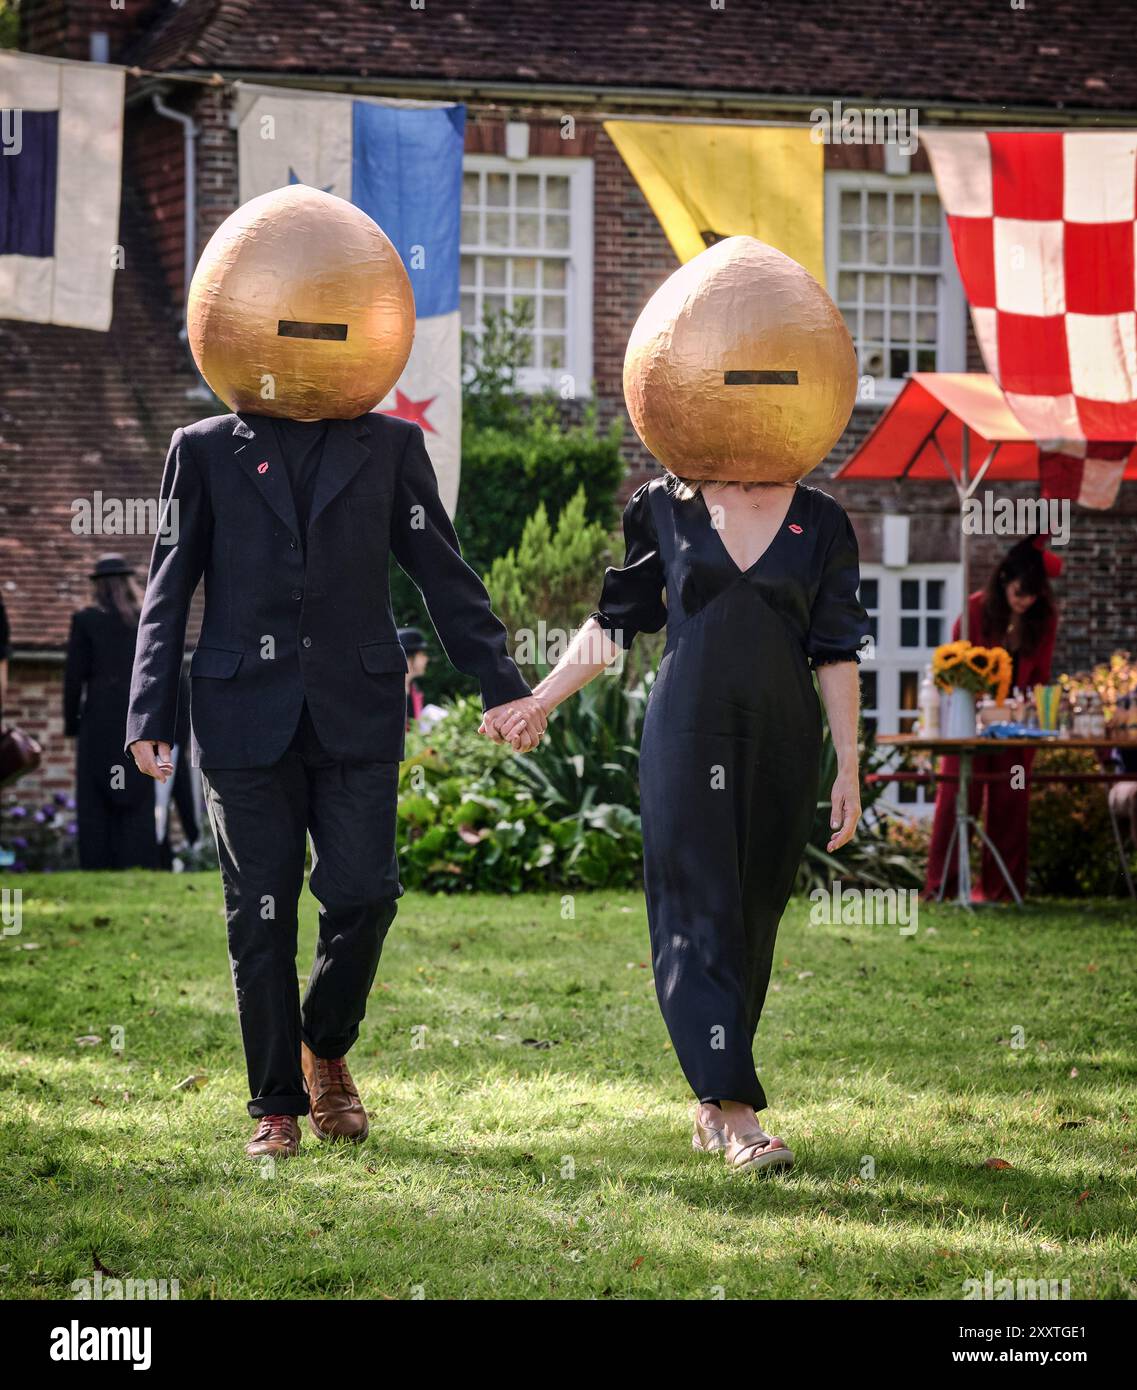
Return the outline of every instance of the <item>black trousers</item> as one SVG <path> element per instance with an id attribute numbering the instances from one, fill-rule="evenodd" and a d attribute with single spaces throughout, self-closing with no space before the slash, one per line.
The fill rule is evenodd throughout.
<path id="1" fill-rule="evenodd" d="M 273 767 L 246 769 L 202 769 L 207 805 L 217 841 L 225 898 L 230 958 L 249 1080 L 249 1114 L 306 1114 L 309 1104 L 300 1064 L 301 1039 L 318 1057 L 343 1057 L 356 1040 L 385 939 L 401 895 L 395 847 L 398 763 L 338 763 L 322 750 L 306 708 L 289 749 Z M 307 835 L 312 843 L 311 891 L 320 903 L 318 943 L 307 989 L 301 1004 L 296 971 L 298 900 L 303 884 Z"/>

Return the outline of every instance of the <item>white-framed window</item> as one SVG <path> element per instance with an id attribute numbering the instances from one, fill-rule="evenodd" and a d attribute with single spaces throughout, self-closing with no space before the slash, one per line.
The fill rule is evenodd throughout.
<path id="1" fill-rule="evenodd" d="M 857 348 L 860 376 L 875 379 L 875 400 L 883 405 L 895 397 L 908 373 L 915 371 L 963 371 L 966 363 L 966 303 L 934 179 L 929 175 L 892 176 L 881 173 L 835 171 L 826 175 L 826 258 L 829 287 L 844 316 Z"/>
<path id="2" fill-rule="evenodd" d="M 929 563 L 893 567 L 866 563 L 861 565 L 860 598 L 869 616 L 873 641 L 873 656 L 861 666 L 862 715 L 866 728 L 882 734 L 916 732 L 920 685 L 935 648 L 950 639 L 952 626 L 962 607 L 959 565 L 952 563 Z M 934 788 L 893 782 L 883 799 L 888 805 L 919 816 L 931 812 L 935 798 Z"/>
<path id="3" fill-rule="evenodd" d="M 579 398 L 590 394 L 592 373 L 593 167 L 590 158 L 554 157 L 515 160 L 493 155 L 466 155 L 463 168 L 461 251 L 461 319 L 463 328 L 480 338 L 486 310 L 514 309 L 522 299 L 532 302 L 533 318 L 526 357 L 518 373 L 518 388 L 527 392 L 550 389 Z"/>

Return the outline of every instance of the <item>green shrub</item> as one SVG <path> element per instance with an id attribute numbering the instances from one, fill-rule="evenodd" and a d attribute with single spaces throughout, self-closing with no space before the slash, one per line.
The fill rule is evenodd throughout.
<path id="1" fill-rule="evenodd" d="M 1029 880 L 1031 892 L 1044 895 L 1065 896 L 1104 895 L 1121 888 L 1120 865 L 1109 817 L 1106 783 L 1032 784 L 1030 793 L 1029 830 Z M 1056 748 L 1044 750 L 1034 761 L 1033 773 L 1093 773 L 1099 771 L 1095 756 L 1086 750 Z"/>
<path id="2" fill-rule="evenodd" d="M 558 661 L 569 636 L 596 606 L 606 563 L 610 557 L 610 542 L 604 526 L 586 521 L 584 489 L 579 489 L 560 514 L 555 531 L 551 525 L 544 503 L 540 503 L 534 515 L 527 521 L 517 547 L 495 560 L 485 580 L 494 608 L 515 641 L 514 656 L 529 681 L 536 680 L 538 666 L 547 659 L 550 665 Z"/>

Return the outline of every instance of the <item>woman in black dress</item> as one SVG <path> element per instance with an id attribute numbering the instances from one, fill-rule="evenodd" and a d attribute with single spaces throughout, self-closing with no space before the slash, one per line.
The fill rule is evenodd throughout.
<path id="1" fill-rule="evenodd" d="M 857 759 L 858 651 L 870 628 L 857 594 L 860 581 L 857 540 L 844 510 L 827 494 L 794 480 L 827 451 L 852 408 L 851 388 L 815 436 L 795 439 L 785 426 L 800 397 L 777 407 L 746 404 L 730 430 L 720 431 L 705 394 L 735 378 L 797 377 L 796 362 L 818 369 L 817 335 L 830 335 L 836 372 L 852 373 L 851 346 L 835 307 L 801 268 L 745 237 L 740 259 L 722 242 L 676 273 L 693 283 L 659 291 L 668 299 L 668 330 L 653 339 L 653 369 L 665 355 L 680 377 L 667 383 L 681 403 L 699 353 L 718 353 L 686 410 L 668 399 L 667 437 L 654 437 L 625 365 L 625 394 L 638 431 L 658 456 L 674 455 L 674 436 L 693 413 L 698 434 L 685 442 L 704 470 L 694 479 L 665 475 L 641 486 L 626 505 L 624 565 L 607 570 L 599 605 L 557 667 L 533 692 L 546 713 L 602 671 L 641 633 L 668 628 L 666 645 L 648 703 L 639 758 L 646 891 L 656 991 L 679 1063 L 699 1103 L 693 1144 L 703 1152 L 724 1151 L 730 1167 L 765 1170 L 792 1165 L 793 1154 L 781 1138 L 764 1133 L 756 1117 L 767 1101 L 754 1066 L 753 1043 L 769 980 L 776 935 L 809 834 L 818 798 L 823 726 L 810 668 L 816 671 L 839 762 L 832 800 L 830 852 L 852 838 L 860 811 Z M 753 322 L 788 297 L 768 290 L 808 279 L 806 309 L 819 304 L 802 346 L 792 335 L 752 333 Z M 708 345 L 681 336 L 724 268 L 729 312 L 713 316 Z M 742 348 L 716 342 L 717 325 L 751 290 L 753 319 L 745 312 Z M 520 715 L 486 731 L 510 741 L 526 724 Z M 777 373 L 747 370 L 748 362 L 777 361 Z M 826 399 L 820 390 L 800 408 L 817 411 Z"/>
<path id="2" fill-rule="evenodd" d="M 122 750 L 141 601 L 130 565 L 118 554 L 100 557 L 91 576 L 94 603 L 72 615 L 64 679 L 64 729 L 67 736 L 77 738 L 76 794 L 80 869 L 158 868 L 159 851 L 155 825 L 155 783 L 141 774 Z"/>

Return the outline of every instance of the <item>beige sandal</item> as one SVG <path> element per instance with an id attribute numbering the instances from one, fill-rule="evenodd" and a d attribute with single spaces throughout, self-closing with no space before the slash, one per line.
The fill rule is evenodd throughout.
<path id="1" fill-rule="evenodd" d="M 692 1147 L 697 1151 L 705 1153 L 713 1153 L 725 1150 L 726 1146 L 725 1128 L 719 1127 L 705 1126 L 700 1122 L 698 1108 L 695 1109 L 694 1132 L 692 1138 Z"/>
<path id="2" fill-rule="evenodd" d="M 788 1169 L 794 1166 L 794 1156 L 792 1152 L 780 1137 L 763 1135 L 733 1140 L 725 1146 L 725 1160 L 728 1168 L 737 1171 L 779 1169 Z"/>

